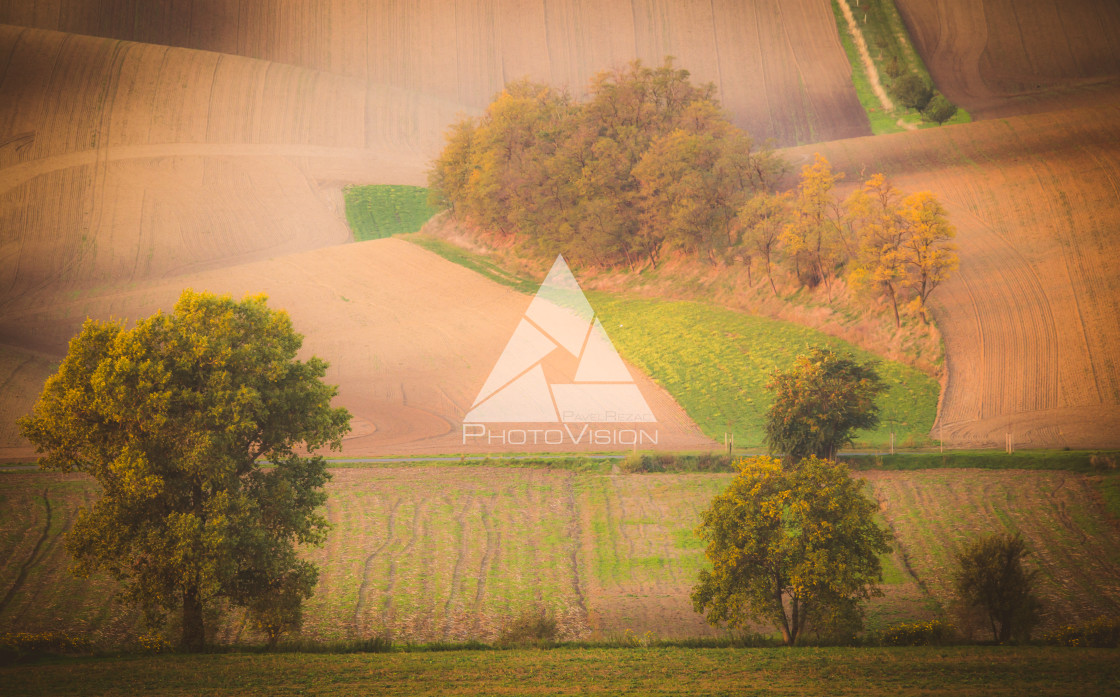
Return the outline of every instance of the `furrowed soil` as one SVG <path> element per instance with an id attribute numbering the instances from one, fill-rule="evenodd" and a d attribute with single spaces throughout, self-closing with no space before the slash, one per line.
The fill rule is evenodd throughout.
<path id="1" fill-rule="evenodd" d="M 724 635 L 692 610 L 689 595 L 698 571 L 707 564 L 695 530 L 701 512 L 730 479 L 730 474 L 612 475 L 600 469 L 571 470 L 460 465 L 335 468 L 327 490 L 326 515 L 333 527 L 324 546 L 305 552 L 321 569 L 320 584 L 305 605 L 303 637 L 323 641 L 391 635 L 396 641 L 495 640 L 510 620 L 533 608 L 551 608 L 557 615 L 560 638 L 641 640 Z M 867 628 L 877 631 L 895 623 L 947 618 L 953 554 L 975 534 L 1021 530 L 1029 548 L 1028 567 L 1039 570 L 1039 591 L 1046 604 L 1042 631 L 1120 613 L 1120 521 L 1104 507 L 1098 477 L 1055 471 L 928 470 L 915 472 L 859 472 L 882 505 L 882 521 L 896 534 L 896 551 L 884 557 L 884 596 L 867 604 Z M 62 536 L 81 506 L 89 506 L 98 494 L 93 481 L 81 475 L 11 472 L 0 475 L 0 622 L 3 631 L 63 630 L 87 634 L 102 644 L 117 644 L 140 631 L 138 612 L 113 600 L 114 583 L 102 573 L 87 580 L 72 578 Z M 240 612 L 231 612 L 217 631 L 218 641 L 259 641 Z"/>
<path id="2" fill-rule="evenodd" d="M 581 94 L 595 73 L 639 59 L 654 66 L 671 54 L 700 83 L 712 82 L 736 123 L 758 138 L 792 144 L 870 134 L 869 125 L 852 86 L 848 67 L 827 0 L 765 0 L 761 2 L 633 0 L 589 3 L 567 0 L 533 4 L 504 2 L 458 3 L 451 7 L 438 0 L 392 3 L 339 0 L 311 3 L 294 0 L 265 3 L 137 2 L 133 0 L 64 0 L 50 3 L 4 0 L 0 2 L 0 23 L 239 55 L 346 76 L 438 100 L 466 113 L 478 113 L 508 81 L 526 77 Z M 430 130 L 437 137 L 450 122 L 450 117 Z M 383 107 L 371 101 L 371 113 Z M 388 121 L 397 129 L 405 122 Z"/>
<path id="3" fill-rule="evenodd" d="M 897 0 L 898 9 L 938 88 L 952 101 L 965 107 L 976 117 L 992 117 L 1049 110 L 1078 103 L 1089 104 L 1100 97 L 1093 84 L 1109 82 L 1114 89 L 1120 77 L 1120 4 L 1107 0 L 977 0 L 970 2 L 940 2 L 936 0 Z"/>
<path id="4" fill-rule="evenodd" d="M 913 132 L 855 139 L 783 151 L 797 166 L 821 152 L 854 183 L 866 172 L 883 172 L 903 191 L 931 190 L 945 206 L 958 232 L 960 270 L 932 295 L 934 314 L 945 342 L 946 376 L 938 418 L 930 435 L 949 446 L 1003 447 L 1009 435 L 1017 448 L 1098 448 L 1120 446 L 1120 321 L 1120 277 L 1114 271 L 1120 256 L 1120 188 L 1120 92 L 1114 92 L 1094 106 Z"/>

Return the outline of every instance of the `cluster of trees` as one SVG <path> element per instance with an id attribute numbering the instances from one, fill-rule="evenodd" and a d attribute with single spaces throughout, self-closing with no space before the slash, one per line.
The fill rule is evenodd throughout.
<path id="1" fill-rule="evenodd" d="M 881 175 L 874 175 L 842 201 L 835 190 L 843 173 L 834 173 L 823 155 L 804 168 L 795 190 L 775 191 L 787 168 L 783 160 L 727 120 L 715 100 L 713 86 L 692 86 L 686 70 L 675 69 L 668 59 L 656 70 L 635 62 L 621 70 L 602 72 L 592 80 L 589 99 L 583 104 L 547 86 L 520 81 L 503 90 L 481 118 L 455 123 L 429 177 L 432 203 L 477 226 L 525 242 L 533 252 L 549 257 L 561 252 L 573 263 L 603 267 L 655 265 L 668 253 L 698 255 L 714 262 L 746 264 L 751 285 L 754 265 L 759 264 L 776 295 L 775 269 L 781 267 L 803 287 L 824 283 L 831 301 L 833 280 L 844 277 L 872 295 L 887 295 L 900 326 L 899 305 L 907 303 L 926 320 L 927 297 L 957 265 L 952 239 L 956 233 L 939 202 L 928 192 L 903 195 Z"/>
<path id="2" fill-rule="evenodd" d="M 855 289 L 875 295 L 884 294 L 890 299 L 896 324 L 901 325 L 899 303 L 907 304 L 928 323 L 927 302 L 930 295 L 957 267 L 958 260 L 952 240 L 956 233 L 943 207 L 929 191 L 904 195 L 881 174 L 874 174 L 841 201 L 836 192 L 836 184 L 843 179 L 843 173 L 834 173 L 826 158 L 818 153 L 813 163 L 804 166 L 796 189 L 785 192 L 767 192 L 754 197 L 739 211 L 736 224 L 740 230 L 741 258 L 749 265 L 758 258 L 773 292 L 778 293 L 773 276 L 775 265 L 784 264 L 802 286 L 814 287 L 823 283 L 831 299 L 833 282 L 844 276 Z"/>
<path id="3" fill-rule="evenodd" d="M 893 76 L 889 88 L 892 94 L 903 106 L 920 112 L 926 120 L 940 125 L 952 118 L 958 112 L 958 107 L 950 101 L 921 77 L 916 74 L 908 73 Z"/>
<path id="4" fill-rule="evenodd" d="M 727 120 L 715 99 L 713 85 L 692 86 L 687 70 L 676 69 L 668 58 L 661 67 L 654 69 L 635 61 L 623 69 L 601 72 L 592 80 L 589 99 L 582 104 L 549 87 L 527 82 L 510 84 L 478 120 L 468 119 L 451 126 L 447 145 L 435 163 L 429 181 L 433 205 L 450 208 L 457 217 L 505 235 L 519 235 L 545 255 L 562 252 L 574 263 L 601 266 L 656 264 L 665 252 L 675 251 L 719 257 L 736 247 L 735 218 L 752 194 L 771 189 L 783 172 L 782 161 Z"/>

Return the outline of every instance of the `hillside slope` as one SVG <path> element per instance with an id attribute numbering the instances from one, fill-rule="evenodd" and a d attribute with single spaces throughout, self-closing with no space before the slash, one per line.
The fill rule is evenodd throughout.
<path id="1" fill-rule="evenodd" d="M 424 155 L 439 139 L 438 126 L 454 112 L 432 99 L 394 89 L 371 87 L 358 80 L 254 60 L 204 52 L 0 26 L 0 135 L 0 310 L 51 303 L 55 294 L 172 275 L 345 242 L 349 236 L 342 213 L 341 181 L 423 183 Z"/>
<path id="2" fill-rule="evenodd" d="M 736 122 L 760 139 L 773 138 L 786 145 L 870 134 L 869 125 L 851 84 L 850 69 L 839 40 L 828 0 L 762 0 L 753 4 L 729 0 L 613 0 L 609 2 L 493 0 L 449 3 L 431 0 L 396 3 L 356 0 L 265 0 L 152 2 L 148 0 L 56 0 L 52 2 L 0 0 L 0 23 L 235 54 L 360 78 L 376 84 L 413 91 L 454 104 L 468 113 L 481 110 L 508 81 L 526 77 L 581 93 L 594 73 L 639 58 L 654 65 L 670 54 L 700 82 L 713 82 Z M 450 118 L 431 130 L 438 135 Z"/>
<path id="3" fill-rule="evenodd" d="M 901 190 L 931 190 L 944 202 L 959 232 L 960 272 L 934 294 L 935 316 L 945 339 L 948 376 L 934 438 L 943 434 L 947 445 L 1002 447 L 1009 431 L 1019 447 L 1115 447 L 1120 444 L 1120 281 L 1115 270 L 1120 250 L 1120 96 L 1115 94 L 1097 106 L 869 138 L 854 139 L 785 151 L 796 162 L 808 161 L 817 150 L 856 182 L 862 172 L 884 172 Z"/>
<path id="4" fill-rule="evenodd" d="M 169 312 L 184 287 L 227 294 L 239 299 L 248 294 L 266 293 L 271 307 L 287 310 L 297 331 L 305 336 L 302 356 L 314 354 L 330 363 L 325 381 L 341 386 L 337 404 L 349 408 L 354 417 L 343 451 L 346 456 L 511 451 L 555 451 L 544 443 L 507 448 L 475 440 L 464 442 L 460 424 L 532 299 L 409 243 L 393 238 L 307 251 L 271 259 L 138 283 L 92 289 L 75 296 L 59 294 L 49 306 L 0 313 L 0 343 L 9 345 L 0 355 L 0 370 L 9 370 L 13 385 L 25 385 L 37 371 L 40 382 L 46 378 L 47 361 L 28 362 L 32 356 L 61 356 L 86 317 L 138 320 L 160 310 Z M 657 422 L 658 446 L 667 449 L 707 449 L 715 447 L 664 390 L 638 371 L 630 369 Z M 0 395 L 0 415 L 16 416 L 30 409 L 40 389 Z M 0 456 L 31 457 L 31 450 L 15 437 L 14 429 L 0 430 Z M 626 449 L 592 444 L 587 437 L 579 446 L 565 443 L 564 450 Z"/>

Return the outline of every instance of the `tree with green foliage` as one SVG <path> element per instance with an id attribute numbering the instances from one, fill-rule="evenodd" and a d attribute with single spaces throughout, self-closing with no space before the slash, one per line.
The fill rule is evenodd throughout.
<path id="1" fill-rule="evenodd" d="M 775 370 L 766 388 L 773 393 L 774 400 L 766 415 L 766 440 L 771 454 L 779 453 L 787 463 L 795 463 L 809 455 L 831 460 L 842 445 L 850 444 L 856 430 L 875 428 L 879 423 L 879 408 L 874 401 L 886 388 L 872 363 L 860 364 L 851 357 L 827 348 L 813 347 L 808 352 L 797 357 L 789 370 Z"/>
<path id="2" fill-rule="evenodd" d="M 906 73 L 893 82 L 892 92 L 904 106 L 921 112 L 927 107 L 933 96 L 933 89 L 922 77 L 913 73 Z"/>
<path id="3" fill-rule="evenodd" d="M 221 600 L 246 608 L 271 637 L 297 624 L 300 601 L 310 596 L 317 579 L 317 568 L 297 556 L 295 544 L 322 542 L 329 524 L 316 510 L 326 499 L 321 487 L 330 478 L 323 458 L 299 455 L 328 444 L 336 450 L 349 427 L 349 412 L 329 405 L 337 390 L 321 381 L 327 366 L 321 359 L 295 360 L 303 338 L 294 332 L 286 312 L 269 310 L 262 295 L 240 301 L 186 290 L 170 314 L 157 313 L 128 330 L 122 322 L 87 320 L 30 414 L 19 420 L 22 435 L 37 446 L 43 470 L 87 472 L 102 486 L 102 497 L 90 508 L 81 510 L 65 540 L 81 576 L 103 568 L 121 582 L 122 597 L 141 606 L 149 623 L 159 625 L 170 611 L 182 612 L 181 644 L 194 651 L 205 643 L 204 616 Z"/>
<path id="4" fill-rule="evenodd" d="M 944 95 L 939 92 L 935 92 L 932 98 L 922 111 L 923 115 L 927 120 L 941 125 L 955 116 L 959 108 L 947 99 Z"/>
<path id="5" fill-rule="evenodd" d="M 763 456 L 739 462 L 739 473 L 724 492 L 714 498 L 709 509 L 703 512 L 697 533 L 705 543 L 711 570 L 702 570 L 691 595 L 694 608 L 715 626 L 725 622 L 730 628 L 745 628 L 751 621 L 767 621 L 779 629 L 786 645 L 796 645 L 808 628 L 827 634 L 853 634 L 862 624 L 861 600 L 880 595 L 881 566 L 879 556 L 890 551 L 890 534 L 877 526 L 874 517 L 879 506 L 863 494 L 863 482 L 852 478 L 845 465 L 809 457 L 786 469 L 778 460 Z"/>
<path id="6" fill-rule="evenodd" d="M 1020 533 L 987 535 L 975 539 L 956 555 L 957 566 L 953 579 L 954 587 L 962 612 L 980 614 L 989 624 L 994 640 L 1004 643 L 1014 639 L 1028 640 L 1032 630 L 1038 623 L 1041 604 L 1034 591 L 1037 570 L 1027 571 L 1023 566 L 1023 560 L 1029 553 Z"/>

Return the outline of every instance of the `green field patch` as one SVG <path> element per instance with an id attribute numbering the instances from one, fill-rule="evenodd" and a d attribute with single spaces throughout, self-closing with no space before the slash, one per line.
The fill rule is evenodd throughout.
<path id="1" fill-rule="evenodd" d="M 861 362 L 878 361 L 878 370 L 889 390 L 879 399 L 881 428 L 856 434 L 856 441 L 867 447 L 881 448 L 888 444 L 893 429 L 896 444 L 913 446 L 927 443 L 936 413 L 939 385 L 934 379 L 912 367 L 879 358 L 844 341 L 796 324 L 754 316 L 696 302 L 625 299 L 600 293 L 588 293 L 589 300 L 621 355 L 665 388 L 709 437 L 722 442 L 725 433 L 734 434 L 736 447 L 759 448 L 764 445 L 765 414 L 773 400 L 765 387 L 775 369 L 788 370 L 797 356 L 811 346 L 822 346 L 849 353 Z"/>
<path id="2" fill-rule="evenodd" d="M 665 388 L 709 437 L 721 442 L 726 432 L 734 435 L 737 448 L 762 448 L 765 416 L 772 399 L 764 387 L 775 369 L 788 369 L 798 355 L 811 346 L 829 347 L 852 354 L 859 361 L 876 361 L 888 391 L 880 398 L 881 426 L 875 430 L 856 434 L 861 447 L 882 448 L 889 444 L 892 430 L 898 447 L 913 447 L 931 444 L 928 435 L 935 419 L 939 389 L 937 381 L 917 369 L 880 358 L 871 353 L 819 331 L 789 322 L 764 318 L 698 302 L 627 298 L 600 292 L 590 292 L 586 295 L 619 353 Z M 520 292 L 535 293 L 540 283 L 510 274 L 483 256 L 427 235 L 414 235 L 408 240 Z"/>
<path id="3" fill-rule="evenodd" d="M 356 241 L 378 239 L 394 235 L 418 232 L 437 211 L 428 205 L 428 190 L 423 187 L 396 185 L 370 185 L 366 186 L 350 186 L 343 189 L 347 221 Z"/>

